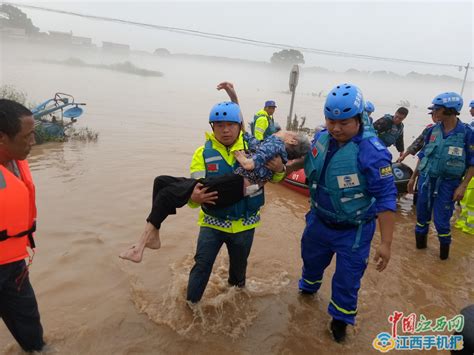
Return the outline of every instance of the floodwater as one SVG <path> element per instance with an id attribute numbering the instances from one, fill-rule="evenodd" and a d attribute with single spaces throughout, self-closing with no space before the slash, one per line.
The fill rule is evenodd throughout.
<path id="1" fill-rule="evenodd" d="M 360 289 L 358 324 L 350 329 L 345 345 L 333 343 L 328 328 L 330 318 L 327 312 L 334 261 L 326 272 L 322 288 L 315 298 L 298 296 L 297 283 L 301 270 L 300 239 L 308 206 L 308 199 L 278 184 L 266 187 L 267 202 L 262 212 L 263 225 L 257 230 L 249 262 L 247 287 L 241 291 L 227 286 L 227 255 L 223 247 L 200 305 L 192 311 L 185 303 L 185 292 L 198 234 L 197 211 L 185 207 L 165 222 L 161 230 L 162 248 L 156 251 L 147 250 L 142 264 L 135 264 L 119 259 L 118 254 L 140 235 L 150 206 L 153 177 L 162 174 L 186 176 L 193 151 L 203 143 L 209 109 L 214 103 L 225 100 L 225 94 L 214 90 L 218 82 L 226 80 L 235 82 L 247 120 L 270 97 L 280 104 L 274 117 L 284 126 L 290 100 L 287 90 L 288 74 L 260 66 L 186 59 L 130 57 L 135 65 L 165 72 L 163 78 L 148 78 L 92 68 L 77 68 L 34 61 L 5 50 L 2 55 L 1 84 L 12 84 L 28 93 L 30 101 L 39 103 L 59 91 L 73 94 L 77 101 L 88 103 L 77 125 L 99 132 L 98 142 L 52 143 L 34 147 L 29 159 L 37 188 L 38 222 L 37 251 L 31 271 L 31 280 L 37 295 L 48 347 L 45 354 L 254 354 L 332 354 L 336 353 L 359 354 L 375 353 L 371 343 L 378 333 L 391 330 L 387 318 L 395 311 L 422 314 L 431 320 L 443 316 L 451 318 L 473 300 L 473 277 L 474 237 L 454 230 L 451 255 L 447 261 L 439 261 L 437 240 L 432 232 L 427 250 L 415 250 L 413 233 L 415 218 L 410 196 L 400 198 L 390 264 L 383 273 L 377 272 L 371 259 Z M 369 99 L 377 106 L 375 117 L 394 111 L 400 99 L 411 101 L 405 141 L 409 143 L 429 120 L 425 108 L 437 92 L 459 89 L 441 82 L 430 83 L 346 77 L 342 74 L 303 73 L 295 102 L 295 113 L 308 116 L 307 125 L 313 127 L 322 122 L 321 108 L 324 100 L 311 93 L 327 90 L 339 82 L 350 81 L 360 85 Z M 4 325 L 0 322 L 0 353 L 21 354 L 20 350 Z M 377 232 L 372 247 L 371 258 L 381 238 Z M 100 60 L 92 55 L 84 59 L 95 64 Z M 61 53 L 55 59 L 66 59 L 69 55 Z M 100 58 L 105 63 L 120 61 Z"/>

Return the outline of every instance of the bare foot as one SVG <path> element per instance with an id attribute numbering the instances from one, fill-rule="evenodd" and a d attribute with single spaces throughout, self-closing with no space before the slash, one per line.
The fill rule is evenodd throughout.
<path id="1" fill-rule="evenodd" d="M 244 151 L 234 151 L 234 157 L 245 170 L 252 170 L 256 167 L 255 166 L 253 159 L 247 157 L 247 156 Z"/>
<path id="2" fill-rule="evenodd" d="M 133 245 L 128 249 L 119 254 L 119 257 L 125 260 L 128 260 L 137 263 L 141 262 L 143 255 L 143 249 L 140 250 L 137 245 Z"/>
<path id="3" fill-rule="evenodd" d="M 161 242 L 159 236 L 159 229 L 156 229 L 151 223 L 147 223 L 146 227 L 138 243 L 134 244 L 126 250 L 119 255 L 120 258 L 134 262 L 138 263 L 142 260 L 145 247 L 152 249 L 159 249 L 161 246 Z"/>

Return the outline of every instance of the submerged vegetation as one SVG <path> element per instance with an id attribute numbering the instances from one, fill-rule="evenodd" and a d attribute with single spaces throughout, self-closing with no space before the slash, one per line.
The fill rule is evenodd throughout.
<path id="1" fill-rule="evenodd" d="M 98 140 L 98 137 L 99 133 L 92 130 L 87 127 L 85 127 L 77 128 L 72 126 L 68 129 L 67 134 L 70 140 L 75 140 L 87 142 L 94 142 Z"/>
<path id="2" fill-rule="evenodd" d="M 86 67 L 102 69 L 110 70 L 124 73 L 131 74 L 148 77 L 159 77 L 163 76 L 163 72 L 156 71 L 140 68 L 135 65 L 129 61 L 121 62 L 108 65 L 104 64 L 91 64 L 87 63 L 80 59 L 76 58 L 70 58 L 61 61 L 53 60 L 49 60 L 46 62 L 50 63 L 66 65 L 80 67 Z"/>
<path id="3" fill-rule="evenodd" d="M 47 131 L 43 125 L 37 124 L 35 127 L 35 136 L 36 144 L 40 144 L 48 142 L 58 142 L 73 141 L 92 142 L 96 142 L 98 139 L 99 133 L 94 131 L 87 127 L 83 127 L 77 128 L 70 125 L 64 124 L 64 136 L 59 136 L 51 134 Z"/>

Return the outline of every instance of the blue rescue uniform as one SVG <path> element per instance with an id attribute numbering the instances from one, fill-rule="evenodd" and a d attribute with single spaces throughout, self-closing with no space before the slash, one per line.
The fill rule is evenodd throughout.
<path id="1" fill-rule="evenodd" d="M 305 173 L 309 180 L 311 199 L 311 209 L 306 216 L 306 227 L 303 233 L 301 244 L 303 263 L 302 277 L 299 282 L 299 288 L 312 293 L 317 291 L 321 285 L 325 268 L 329 265 L 334 254 L 337 253 L 336 270 L 332 280 L 332 295 L 328 310 L 332 318 L 354 325 L 357 312 L 357 298 L 361 279 L 367 266 L 371 243 L 375 230 L 375 219 L 377 214 L 386 211 L 396 211 L 396 189 L 391 169 L 391 154 L 375 135 L 373 131 L 362 128 L 360 133 L 342 146 L 324 130 L 316 134 L 311 149 L 305 160 Z"/>
<path id="2" fill-rule="evenodd" d="M 420 174 L 418 181 L 418 198 L 416 206 L 417 220 L 415 232 L 420 235 L 427 235 L 432 214 L 440 243 L 450 245 L 451 241 L 451 229 L 450 222 L 454 209 L 453 195 L 456 189 L 460 184 L 467 169 L 474 164 L 474 136 L 470 127 L 458 119 L 456 127 L 448 133 L 444 132 L 442 122 L 429 128 L 426 135 L 423 149 L 418 155 L 420 162 L 419 168 Z"/>

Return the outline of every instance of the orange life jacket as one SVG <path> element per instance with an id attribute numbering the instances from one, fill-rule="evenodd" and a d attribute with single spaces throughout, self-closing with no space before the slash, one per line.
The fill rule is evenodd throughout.
<path id="1" fill-rule="evenodd" d="M 35 189 L 27 161 L 16 161 L 20 173 L 21 179 L 16 176 L 2 165 L 0 165 L 0 265 L 11 263 L 15 261 L 21 260 L 29 256 L 27 247 L 34 248 L 33 233 L 36 227 L 35 222 L 36 216 L 35 193 Z"/>

